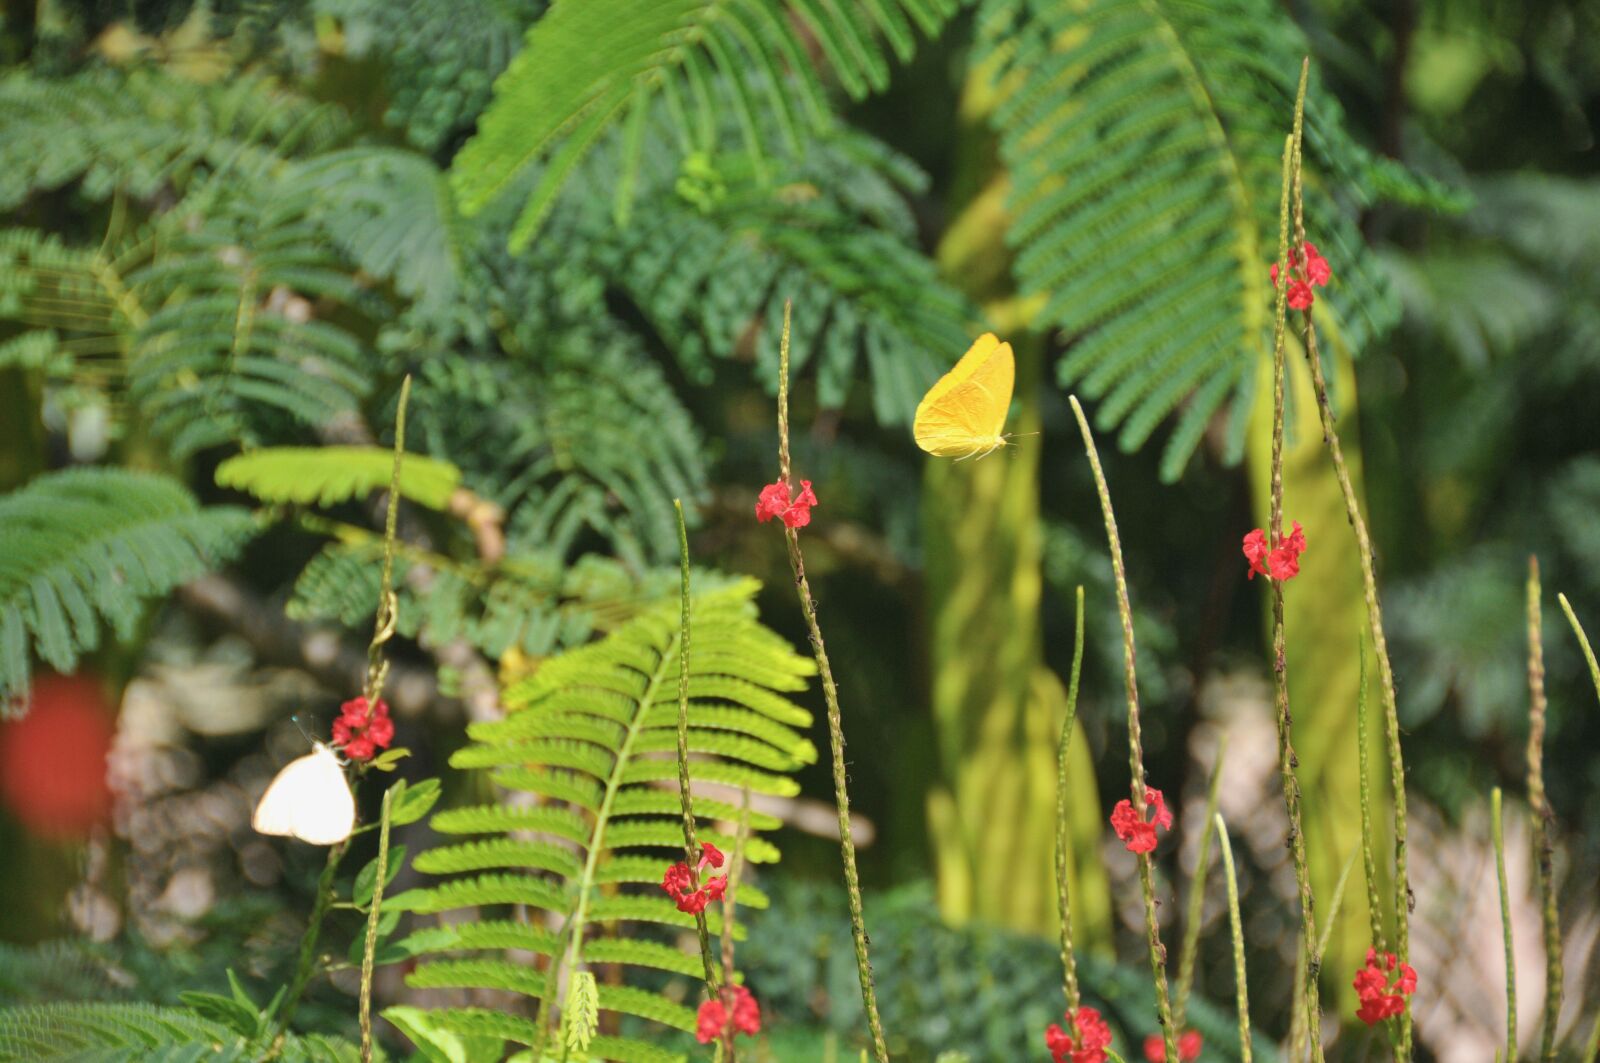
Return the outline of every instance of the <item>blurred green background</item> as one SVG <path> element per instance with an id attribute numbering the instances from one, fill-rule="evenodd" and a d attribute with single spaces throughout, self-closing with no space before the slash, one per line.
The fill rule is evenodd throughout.
<path id="1" fill-rule="evenodd" d="M 459 467 L 461 492 L 410 508 L 393 701 L 413 778 L 440 772 L 466 721 L 494 710 L 497 682 L 609 626 L 609 610 L 674 592 L 672 498 L 685 499 L 696 565 L 760 577 L 763 621 L 804 646 L 780 537 L 750 520 L 755 492 L 774 477 L 777 322 L 795 304 L 794 463 L 822 500 L 803 542 L 844 706 L 864 874 L 888 924 L 879 969 L 921 995 L 888 1008 L 910 1057 L 1043 1058 L 1038 1030 L 1054 1016 L 1054 745 L 1070 658 L 1072 588 L 1087 587 L 1088 650 L 1071 798 L 1078 933 L 1099 1000 L 1139 993 L 1140 915 L 1127 855 L 1106 842 L 1104 813 L 1127 789 L 1120 639 L 1099 511 L 1065 396 L 1083 396 L 1102 440 L 1136 611 L 1148 775 L 1181 809 L 1161 888 L 1168 943 L 1176 943 L 1218 736 L 1230 741 L 1221 806 L 1239 850 L 1257 1025 L 1268 1039 L 1286 1034 L 1296 918 L 1274 759 L 1263 582 L 1246 582 L 1240 537 L 1263 522 L 1278 161 L 1302 54 L 1311 56 L 1306 226 L 1336 275 L 1317 307 L 1347 451 L 1358 455 L 1395 663 L 1412 801 L 1420 1046 L 1435 1059 L 1485 1058 L 1499 1035 L 1502 967 L 1485 806 L 1491 786 L 1508 791 L 1515 925 L 1526 950 L 1539 937 L 1523 787 L 1528 705 L 1523 585 L 1530 553 L 1542 569 L 1550 714 L 1545 772 L 1556 817 L 1568 963 L 1566 1028 L 1589 1028 L 1600 974 L 1600 708 L 1554 594 L 1600 628 L 1600 4 L 1542 2 L 1030 0 L 629 4 L 614 0 L 350 0 L 10 3 L 0 24 L 0 479 L 0 599 L 10 776 L 0 828 L 0 999 L 116 994 L 167 1000 L 242 963 L 258 979 L 282 976 L 318 859 L 248 832 L 249 801 L 298 740 L 290 713 L 322 725 L 358 681 L 377 585 L 378 475 L 328 507 L 268 506 L 248 521 L 216 468 L 243 449 L 388 444 L 400 377 L 414 375 L 410 448 Z M 1317 895 L 1328 898 L 1357 841 L 1355 721 L 1363 612 L 1355 553 L 1306 392 L 1290 405 L 1286 515 L 1307 527 L 1305 570 L 1288 592 L 1291 685 Z M 774 911 L 753 925 L 747 962 L 797 1060 L 853 1045 L 859 1011 L 837 964 L 841 923 L 827 765 L 815 764 L 785 817 Z M 46 633 L 27 578 L 51 535 L 84 536 L 162 506 L 193 516 L 193 556 L 166 556 L 128 601 L 98 603 Z M 908 416 L 926 387 L 989 328 L 1017 347 L 1016 444 L 977 463 L 930 460 L 911 444 Z M 1368 935 L 1358 867 L 1331 942 L 1325 998 L 1339 1010 Z M 26 492 L 76 464 L 145 471 L 161 481 L 107 480 L 95 514 Z M 1196 991 L 1227 1011 L 1233 986 L 1219 885 L 1211 880 Z M 110 753 L 114 797 L 52 804 L 16 765 L 79 761 L 85 792 Z M 347 1029 L 349 985 L 332 985 L 301 1018 Z M 1520 954 L 1524 1015 L 1538 1014 L 1541 953 Z M 22 712 L 68 704 L 55 730 Z M 1373 1047 L 1353 1031 L 1336 1043 L 1349 1059 Z M 1127 1004 L 1129 1037 L 1154 1022 Z"/>

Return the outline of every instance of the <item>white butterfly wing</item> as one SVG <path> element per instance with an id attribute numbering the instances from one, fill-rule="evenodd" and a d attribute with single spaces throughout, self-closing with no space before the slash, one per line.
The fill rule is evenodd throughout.
<path id="1" fill-rule="evenodd" d="M 327 746 L 318 744 L 313 752 L 291 762 L 282 769 L 269 786 L 255 809 L 251 825 L 260 833 L 294 837 L 315 845 L 332 845 L 347 839 L 354 828 L 355 810 L 353 797 L 343 771 L 333 753 Z"/>

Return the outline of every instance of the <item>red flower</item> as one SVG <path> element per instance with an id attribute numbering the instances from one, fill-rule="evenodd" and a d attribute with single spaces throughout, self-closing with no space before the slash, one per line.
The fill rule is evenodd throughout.
<path id="1" fill-rule="evenodd" d="M 704 871 L 707 866 L 718 868 L 722 867 L 725 859 L 724 855 L 714 844 L 707 842 L 702 842 L 702 849 L 703 854 L 698 866 L 698 870 Z"/>
<path id="2" fill-rule="evenodd" d="M 1299 573 L 1299 558 L 1306 548 L 1306 540 L 1301 525 L 1296 521 L 1290 534 L 1279 542 L 1277 547 L 1269 548 L 1265 533 L 1260 529 L 1254 529 L 1244 537 L 1242 548 L 1250 567 L 1248 577 L 1252 579 L 1258 573 L 1275 580 L 1288 580 Z"/>
<path id="3" fill-rule="evenodd" d="M 1084 1006 L 1077 1009 L 1075 1017 L 1077 1036 L 1073 1036 L 1056 1024 L 1051 1024 L 1046 1031 L 1046 1043 L 1055 1063 L 1105 1063 L 1107 1049 L 1111 1042 L 1111 1030 L 1097 1010 L 1091 1007 Z"/>
<path id="4" fill-rule="evenodd" d="M 1307 261 L 1305 271 L 1306 278 L 1311 285 L 1318 287 L 1325 286 L 1331 278 L 1331 268 L 1326 259 L 1321 256 L 1313 244 L 1306 242 L 1304 246 Z"/>
<path id="5" fill-rule="evenodd" d="M 1417 972 L 1408 964 L 1398 962 L 1393 953 L 1380 954 L 1374 949 L 1369 949 L 1364 966 L 1356 974 L 1352 983 L 1358 994 L 1360 1006 L 1357 1010 L 1357 1017 L 1370 1026 L 1403 1013 L 1417 985 Z M 1397 972 L 1392 986 L 1389 980 L 1390 972 Z"/>
<path id="6" fill-rule="evenodd" d="M 1287 294 L 1287 303 L 1290 308 L 1298 310 L 1307 310 L 1313 305 L 1315 297 L 1310 285 L 1302 279 L 1296 278 L 1290 281 Z"/>
<path id="7" fill-rule="evenodd" d="M 791 502 L 789 484 L 781 481 L 770 484 L 763 488 L 756 504 L 755 513 L 758 521 L 765 522 L 775 517 L 779 518 L 789 528 L 800 528 L 810 524 L 810 508 L 819 503 L 808 480 L 801 480 L 802 490 Z"/>
<path id="8" fill-rule="evenodd" d="M 1331 267 L 1325 258 L 1320 255 L 1313 243 L 1305 242 L 1300 249 L 1290 248 L 1287 253 L 1287 260 L 1290 272 L 1288 280 L 1287 299 L 1288 306 L 1297 310 L 1309 310 L 1316 300 L 1312 288 L 1325 286 L 1331 279 Z M 1279 272 L 1277 263 L 1269 266 L 1269 277 L 1275 288 L 1279 282 Z"/>
<path id="9" fill-rule="evenodd" d="M 744 986 L 732 986 L 731 991 L 733 1000 L 731 1026 L 735 1033 L 753 1036 L 759 1033 L 761 1028 L 761 1018 L 759 1006 L 752 994 Z M 721 999 L 711 998 L 701 1003 L 697 1015 L 697 1040 L 704 1045 L 717 1040 L 729 1026 L 729 1012 Z"/>
<path id="10" fill-rule="evenodd" d="M 724 899 L 728 883 L 727 876 L 719 876 L 705 880 L 703 889 L 709 900 L 720 901 Z"/>
<path id="11" fill-rule="evenodd" d="M 89 675 L 61 676 L 39 673 L 32 682 L 26 715 L 0 723 L 0 806 L 33 834 L 44 838 L 68 840 L 83 839 L 112 815 L 112 791 L 108 779 L 108 756 L 112 754 L 116 735 L 116 712 L 98 680 Z M 0 716 L 7 706 L 0 700 Z"/>
<path id="12" fill-rule="evenodd" d="M 333 743 L 350 759 L 356 761 L 369 761 L 379 748 L 388 749 L 394 737 L 394 724 L 390 718 L 388 705 L 380 698 L 370 709 L 364 696 L 342 703 L 341 714 L 332 725 Z"/>
<path id="13" fill-rule="evenodd" d="M 1171 828 L 1173 821 L 1172 811 L 1166 807 L 1162 791 L 1148 786 L 1145 791 L 1149 819 L 1142 818 L 1134 808 L 1132 802 L 1126 799 L 1118 802 L 1110 818 L 1110 822 L 1119 838 L 1123 840 L 1128 850 L 1135 853 L 1150 853 L 1157 847 L 1157 829 L 1166 830 Z"/>
<path id="14" fill-rule="evenodd" d="M 661 885 L 664 891 L 673 898 L 679 911 L 691 914 L 699 914 L 705 910 L 709 902 L 723 899 L 727 886 L 726 875 L 707 879 L 696 889 L 694 885 L 694 873 L 685 862 L 676 862 L 665 871 Z M 703 846 L 707 853 L 700 862 L 697 870 L 704 870 L 708 863 L 719 867 L 723 858 L 721 853 L 708 843 Z"/>
<path id="15" fill-rule="evenodd" d="M 691 871 L 687 864 L 679 862 L 670 866 L 665 873 L 661 884 L 664 891 L 675 898 L 690 891 L 693 887 L 693 879 Z"/>
<path id="16" fill-rule="evenodd" d="M 1188 1030 L 1179 1035 L 1177 1043 L 1178 1057 L 1181 1063 L 1191 1063 L 1199 1058 L 1203 1045 L 1203 1037 L 1198 1030 Z M 1144 1043 L 1144 1056 L 1151 1063 L 1165 1063 L 1165 1039 L 1160 1033 L 1147 1036 Z"/>

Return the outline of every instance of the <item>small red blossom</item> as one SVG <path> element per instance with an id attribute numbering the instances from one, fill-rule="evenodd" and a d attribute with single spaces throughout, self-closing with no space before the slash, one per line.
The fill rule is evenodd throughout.
<path id="1" fill-rule="evenodd" d="M 706 880 L 702 888 L 709 900 L 720 901 L 724 899 L 728 883 L 728 876 L 717 876 Z"/>
<path id="2" fill-rule="evenodd" d="M 1192 1063 L 1199 1058 L 1203 1045 L 1203 1037 L 1198 1030 L 1188 1030 L 1179 1035 L 1177 1043 L 1178 1057 L 1181 1063 Z M 1165 1041 L 1163 1036 L 1158 1033 L 1147 1036 L 1144 1043 L 1144 1056 L 1151 1063 L 1165 1063 Z"/>
<path id="3" fill-rule="evenodd" d="M 689 892 L 693 889 L 693 877 L 690 869 L 687 864 L 680 862 L 670 866 L 665 873 L 661 884 L 664 891 L 675 898 Z"/>
<path id="4" fill-rule="evenodd" d="M 1393 953 L 1378 953 L 1376 949 L 1369 948 L 1364 966 L 1357 971 L 1352 983 L 1358 994 L 1360 1005 L 1356 1013 L 1358 1018 L 1370 1026 L 1402 1014 L 1417 986 L 1417 973 L 1409 964 L 1399 963 Z M 1391 972 L 1396 976 L 1390 983 Z"/>
<path id="5" fill-rule="evenodd" d="M 1244 537 L 1242 549 L 1249 565 L 1248 578 L 1253 579 L 1255 574 L 1261 574 L 1275 580 L 1287 580 L 1297 575 L 1300 569 L 1299 558 L 1306 548 L 1306 539 L 1301 525 L 1296 521 L 1290 534 L 1279 542 L 1278 547 L 1269 547 L 1264 530 L 1254 529 Z"/>
<path id="6" fill-rule="evenodd" d="M 1111 1029 L 1095 1008 L 1083 1006 L 1078 1008 L 1074 1016 L 1077 1033 L 1075 1037 L 1056 1024 L 1050 1024 L 1045 1035 L 1047 1046 L 1055 1063 L 1104 1063 L 1111 1040 Z"/>
<path id="7" fill-rule="evenodd" d="M 704 871 L 706 867 L 719 868 L 723 866 L 726 857 L 714 844 L 704 841 L 701 845 L 703 854 L 698 866 L 699 870 Z"/>
<path id="8" fill-rule="evenodd" d="M 340 717 L 332 724 L 333 745 L 338 748 L 351 760 L 360 762 L 372 759 L 378 749 L 388 749 L 395 734 L 387 703 L 380 699 L 370 707 L 365 697 L 358 697 L 342 704 Z"/>
<path id="9" fill-rule="evenodd" d="M 763 523 L 777 517 L 788 527 L 797 529 L 809 525 L 811 517 L 810 508 L 818 503 L 809 480 L 801 480 L 801 492 L 792 499 L 789 485 L 782 481 L 767 485 L 761 492 L 755 507 L 755 514 L 758 520 Z"/>
<path id="10" fill-rule="evenodd" d="M 1309 310 L 1315 300 L 1313 288 L 1325 286 L 1331 279 L 1331 267 L 1325 258 L 1321 256 L 1314 244 L 1306 242 L 1299 249 L 1290 248 L 1286 254 L 1290 271 L 1287 290 L 1287 302 L 1289 307 L 1298 310 Z M 1269 277 L 1275 288 L 1279 282 L 1279 266 L 1274 263 L 1269 268 Z"/>
<path id="11" fill-rule="evenodd" d="M 725 858 L 715 847 L 706 842 L 703 847 L 704 854 L 696 869 L 692 870 L 687 863 L 681 861 L 673 864 L 665 871 L 661 885 L 663 889 L 675 902 L 678 910 L 690 914 L 698 914 L 704 911 L 711 901 L 718 901 L 724 898 L 728 884 L 726 875 L 706 879 L 695 889 L 695 871 L 705 871 L 707 866 L 720 867 Z"/>
<path id="12" fill-rule="evenodd" d="M 1157 830 L 1169 830 L 1173 822 L 1172 812 L 1166 805 L 1161 791 L 1148 786 L 1145 790 L 1149 819 L 1140 816 L 1129 800 L 1124 799 L 1116 805 L 1110 818 L 1110 822 L 1119 838 L 1124 842 L 1128 851 L 1136 853 L 1150 853 L 1157 847 Z"/>
<path id="13" fill-rule="evenodd" d="M 755 1036 L 761 1030 L 761 1016 L 759 1006 L 752 994 L 744 986 L 732 986 L 731 993 L 733 1001 L 731 1015 L 731 1028 L 734 1033 Z M 712 998 L 701 1003 L 697 1015 L 697 1040 L 704 1045 L 717 1040 L 730 1025 L 730 1013 L 722 999 Z"/>

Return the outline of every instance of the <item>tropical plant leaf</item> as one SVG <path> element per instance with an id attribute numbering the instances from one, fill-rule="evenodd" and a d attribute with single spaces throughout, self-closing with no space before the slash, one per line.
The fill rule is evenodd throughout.
<path id="1" fill-rule="evenodd" d="M 372 446 L 329 446 L 325 447 L 280 447 L 259 449 L 230 458 L 219 466 L 215 475 L 218 485 L 244 491 L 263 501 L 277 503 L 290 502 L 328 506 L 389 488 L 392 479 L 394 454 L 391 448 Z M 401 466 L 400 493 L 408 499 L 434 510 L 445 510 L 460 481 L 460 471 L 451 464 L 421 455 L 407 454 Z"/>

